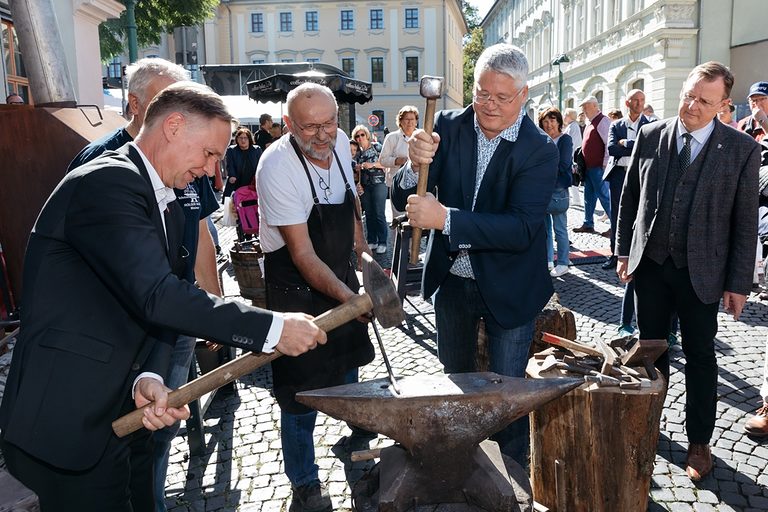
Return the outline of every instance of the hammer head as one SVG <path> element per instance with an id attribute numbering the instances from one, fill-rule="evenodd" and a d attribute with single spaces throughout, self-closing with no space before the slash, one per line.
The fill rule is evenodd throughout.
<path id="1" fill-rule="evenodd" d="M 444 78 L 426 75 L 422 75 L 420 82 L 420 89 L 419 91 L 421 96 L 428 99 L 436 99 L 441 97 L 443 92 L 443 86 Z"/>
<path id="2" fill-rule="evenodd" d="M 386 328 L 392 327 L 401 323 L 404 319 L 404 314 L 400 300 L 393 282 L 383 271 L 376 261 L 367 253 L 363 253 L 362 269 L 363 273 L 363 284 L 365 291 L 369 296 L 373 305 L 373 312 L 381 325 Z"/>

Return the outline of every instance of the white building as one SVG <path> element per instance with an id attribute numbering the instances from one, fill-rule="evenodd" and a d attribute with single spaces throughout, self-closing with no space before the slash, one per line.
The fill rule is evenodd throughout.
<path id="1" fill-rule="evenodd" d="M 584 96 L 593 95 L 599 99 L 603 111 L 623 107 L 625 93 L 632 88 L 640 88 L 646 92 L 646 101 L 654 106 L 657 117 L 668 117 L 676 114 L 682 82 L 696 64 L 715 59 L 729 66 L 737 77 L 732 96 L 735 104 L 744 104 L 750 83 L 768 79 L 768 68 L 764 63 L 768 42 L 768 25 L 764 21 L 768 11 L 766 0 L 497 0 L 481 24 L 485 32 L 485 43 L 507 42 L 521 47 L 530 59 L 529 106 L 530 112 L 545 104 L 558 105 L 560 89 L 558 67 L 551 64 L 564 54 L 570 62 L 561 64 L 563 107 L 575 107 Z"/>

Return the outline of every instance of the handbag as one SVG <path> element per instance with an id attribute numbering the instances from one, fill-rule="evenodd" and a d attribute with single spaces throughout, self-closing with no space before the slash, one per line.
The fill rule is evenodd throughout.
<path id="1" fill-rule="evenodd" d="M 222 221 L 223 226 L 229 226 L 233 227 L 237 225 L 237 214 L 235 210 L 235 205 L 231 195 L 224 198 Z"/>

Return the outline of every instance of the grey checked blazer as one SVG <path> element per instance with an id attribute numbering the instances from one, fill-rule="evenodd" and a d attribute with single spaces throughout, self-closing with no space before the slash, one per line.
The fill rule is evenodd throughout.
<path id="1" fill-rule="evenodd" d="M 700 155 L 705 157 L 692 204 L 688 232 L 687 258 L 692 286 L 699 299 L 705 303 L 717 303 L 725 290 L 747 296 L 751 290 L 757 232 L 757 213 L 758 201 L 757 184 L 760 161 L 760 147 L 751 137 L 715 120 L 715 126 L 708 142 L 708 153 Z M 677 153 L 675 137 L 676 117 L 642 126 L 635 145 L 620 201 L 616 244 L 619 256 L 629 256 L 628 273 L 633 273 L 639 265 L 652 230 L 665 184 L 670 156 Z"/>

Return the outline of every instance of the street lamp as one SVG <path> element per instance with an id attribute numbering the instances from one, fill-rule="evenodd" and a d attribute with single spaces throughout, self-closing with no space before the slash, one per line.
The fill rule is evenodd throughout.
<path id="1" fill-rule="evenodd" d="M 558 108 L 562 113 L 563 107 L 563 75 L 562 68 L 561 64 L 570 62 L 569 57 L 565 54 L 561 54 L 552 61 L 552 66 L 558 66 L 558 79 L 559 83 L 558 98 Z"/>

